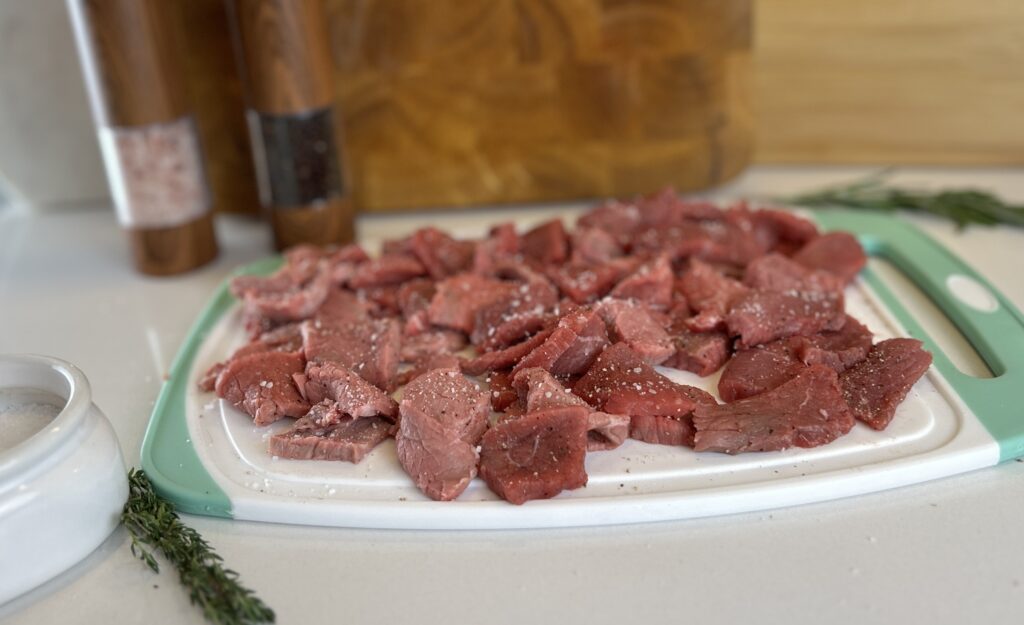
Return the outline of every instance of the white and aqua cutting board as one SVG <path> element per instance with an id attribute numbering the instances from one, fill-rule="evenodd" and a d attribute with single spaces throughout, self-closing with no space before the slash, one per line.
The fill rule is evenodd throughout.
<path id="1" fill-rule="evenodd" d="M 265 451 L 268 435 L 288 426 L 284 422 L 257 429 L 248 417 L 195 385 L 200 373 L 244 342 L 237 305 L 224 284 L 199 318 L 180 351 L 155 406 L 142 448 L 142 465 L 160 493 L 186 512 L 250 520 L 352 527 L 432 529 L 510 529 L 613 524 L 678 519 L 750 511 L 834 499 L 926 481 L 986 467 L 1024 455 L 1024 410 L 1018 396 L 1024 387 L 1024 317 L 972 269 L 910 225 L 892 216 L 830 209 L 813 215 L 824 229 L 855 232 L 870 255 L 888 261 L 919 287 L 962 333 L 993 374 L 991 378 L 976 378 L 961 372 L 903 304 L 908 295 L 894 290 L 869 266 L 847 292 L 847 310 L 874 331 L 878 340 L 895 336 L 919 337 L 934 356 L 933 367 L 915 386 L 886 431 L 876 432 L 859 423 L 850 434 L 824 447 L 732 456 L 628 441 L 616 450 L 587 454 L 588 486 L 553 498 L 515 506 L 496 498 L 478 479 L 454 502 L 431 502 L 416 489 L 398 465 L 393 441 L 386 441 L 359 464 L 275 459 Z M 715 391 L 718 375 L 703 379 L 683 371 L 661 370 L 675 380 Z M 281 259 L 270 259 L 243 269 L 243 273 L 266 274 L 277 268 Z"/>

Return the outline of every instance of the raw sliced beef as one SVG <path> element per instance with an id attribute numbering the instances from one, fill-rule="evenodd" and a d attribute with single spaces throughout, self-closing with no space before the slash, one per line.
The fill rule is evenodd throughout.
<path id="1" fill-rule="evenodd" d="M 687 325 L 694 331 L 702 332 L 714 330 L 724 325 L 724 319 L 733 302 L 750 292 L 748 288 L 739 282 L 723 275 L 708 264 L 695 259 L 691 261 L 690 266 L 679 281 L 678 285 L 688 304 L 697 314 L 688 321 Z"/>
<path id="2" fill-rule="evenodd" d="M 723 218 L 724 214 L 723 210 L 713 203 L 708 201 L 681 198 L 672 187 L 666 187 L 639 199 L 637 206 L 643 225 L 666 225 L 677 224 L 687 220 L 719 220 Z"/>
<path id="3" fill-rule="evenodd" d="M 463 492 L 477 472 L 478 455 L 475 446 L 486 428 L 490 407 L 488 394 L 454 368 L 432 370 L 416 378 L 406 387 L 400 406 L 401 417 L 396 438 L 399 461 L 419 489 L 432 499 L 444 501 L 453 499 Z"/>
<path id="4" fill-rule="evenodd" d="M 925 374 L 932 362 L 932 354 L 922 349 L 922 343 L 915 339 L 898 338 L 882 341 L 874 346 L 863 361 L 843 373 L 840 377 L 843 395 L 854 416 L 876 430 L 884 430 L 891 421 L 898 406 L 906 397 L 913 385 Z"/>
<path id="5" fill-rule="evenodd" d="M 505 300 L 513 295 L 518 285 L 473 274 L 460 274 L 437 283 L 437 290 L 431 302 L 428 312 L 430 321 L 436 325 L 458 330 L 468 335 L 472 333 L 478 311 L 493 303 Z"/>
<path id="6" fill-rule="evenodd" d="M 527 501 L 553 497 L 564 490 L 572 490 L 586 485 L 587 477 L 584 466 L 586 450 L 587 407 L 561 407 L 532 412 L 517 418 L 500 422 L 488 430 L 481 439 L 480 475 L 492 491 L 511 503 L 522 504 Z"/>
<path id="7" fill-rule="evenodd" d="M 301 389 L 305 398 L 313 405 L 328 399 L 334 402 L 342 413 L 354 417 L 368 417 L 381 415 L 394 420 L 398 412 L 398 406 L 394 400 L 375 386 L 346 367 L 330 362 L 320 364 L 309 364 L 306 369 Z M 331 425 L 326 422 L 317 422 L 322 426 Z"/>
<path id="8" fill-rule="evenodd" d="M 835 370 L 823 365 L 815 365 L 807 368 L 796 377 L 775 389 L 756 396 L 726 404 L 698 406 L 694 411 L 695 451 L 715 451 L 733 454 L 754 451 L 775 451 L 795 446 L 807 448 L 823 445 L 845 434 L 853 427 L 855 420 L 845 402 Z"/>
<path id="9" fill-rule="evenodd" d="M 281 433 L 271 436 L 269 442 L 269 451 L 273 456 L 290 459 L 345 461 L 357 464 L 380 443 L 390 436 L 393 425 L 384 419 L 376 417 L 354 419 L 350 417 L 344 417 L 328 426 L 320 426 L 313 418 L 303 417 L 294 423 L 292 427 Z"/>
<path id="10" fill-rule="evenodd" d="M 634 416 L 688 416 L 696 404 L 690 393 L 697 389 L 675 383 L 658 373 L 646 362 L 625 344 L 618 343 L 604 350 L 587 372 L 573 387 L 573 391 L 591 406 L 609 413 Z"/>
<path id="11" fill-rule="evenodd" d="M 460 357 L 449 353 L 437 353 L 433 354 L 425 355 L 419 359 L 412 362 L 410 368 L 399 373 L 396 379 L 397 386 L 403 386 L 418 377 L 434 369 L 460 369 L 464 360 Z"/>
<path id="12" fill-rule="evenodd" d="M 520 245 L 520 240 L 513 223 L 503 223 L 491 228 L 488 238 L 477 242 L 473 259 L 472 272 L 482 275 L 492 275 L 495 265 L 518 254 Z"/>
<path id="13" fill-rule="evenodd" d="M 521 342 L 504 349 L 482 354 L 463 363 L 462 370 L 469 375 L 479 375 L 489 371 L 503 370 L 513 367 L 524 357 L 546 341 L 554 331 L 554 328 L 548 328 Z"/>
<path id="14" fill-rule="evenodd" d="M 814 239 L 809 242 L 793 255 L 793 260 L 812 269 L 821 269 L 832 273 L 838 277 L 846 284 L 853 280 L 866 263 L 866 256 L 862 247 L 854 236 L 845 232 L 831 232 Z"/>
<path id="15" fill-rule="evenodd" d="M 683 327 L 673 330 L 671 338 L 674 345 L 674 354 L 662 364 L 668 367 L 689 371 L 703 377 L 710 375 L 719 369 L 730 359 L 730 340 L 724 332 L 716 331 L 697 333 L 691 331 L 687 328 Z"/>
<path id="16" fill-rule="evenodd" d="M 272 322 L 298 321 L 310 317 L 324 301 L 331 289 L 331 278 L 329 273 L 318 264 L 314 270 L 297 272 L 291 265 L 287 265 L 271 276 L 238 276 L 231 281 L 230 288 L 233 295 L 242 300 L 247 309 Z"/>
<path id="17" fill-rule="evenodd" d="M 564 263 L 568 256 L 569 244 L 568 237 L 561 219 L 555 219 L 543 223 L 526 232 L 521 238 L 520 245 L 520 250 L 525 257 L 536 261 L 544 265 Z"/>
<path id="18" fill-rule="evenodd" d="M 304 322 L 302 326 L 303 349 L 309 362 L 316 364 L 333 362 L 346 367 L 382 390 L 392 390 L 399 363 L 401 337 L 398 322 L 390 319 L 373 320 L 368 319 L 346 323 L 325 323 L 318 320 Z"/>
<path id="19" fill-rule="evenodd" d="M 807 368 L 795 355 L 793 340 L 780 340 L 736 352 L 726 364 L 719 379 L 718 386 L 719 395 L 723 401 L 729 402 L 757 395 L 773 389 L 787 382 Z"/>
<path id="20" fill-rule="evenodd" d="M 630 418 L 629 436 L 634 439 L 653 444 L 694 447 L 694 430 L 691 413 L 685 415 L 669 416 L 635 415 Z M 697 405 L 715 405 L 715 399 L 710 394 L 691 386 L 683 386 L 684 393 Z"/>
<path id="21" fill-rule="evenodd" d="M 625 242 L 641 225 L 641 218 L 639 210 L 635 203 L 613 200 L 594 208 L 581 215 L 577 222 L 577 227 L 598 228 L 612 235 L 620 244 Z"/>
<path id="22" fill-rule="evenodd" d="M 511 405 L 517 402 L 519 398 L 517 391 L 513 388 L 511 375 L 507 372 L 501 371 L 497 371 L 489 373 L 484 380 L 488 384 L 490 392 L 490 398 L 492 409 L 497 412 L 503 412 Z"/>
<path id="23" fill-rule="evenodd" d="M 778 253 L 772 253 L 757 258 L 747 266 L 744 276 L 744 284 L 755 289 L 780 292 L 793 291 L 815 291 L 827 293 L 841 293 L 845 284 L 838 276 L 823 270 L 813 270 Z"/>
<path id="24" fill-rule="evenodd" d="M 588 408 L 587 425 L 587 451 L 594 451 L 612 449 L 619 446 L 629 435 L 630 418 L 626 415 L 615 415 L 595 410 L 579 397 L 565 387 L 550 373 L 540 368 L 531 368 L 520 371 L 511 382 L 520 396 L 520 401 L 525 404 L 525 412 L 532 412 L 551 408 L 569 406 L 582 406 Z"/>
<path id="25" fill-rule="evenodd" d="M 302 337 L 298 324 L 291 323 L 262 334 L 255 340 L 239 348 L 231 355 L 227 361 L 216 363 L 208 369 L 199 382 L 198 386 L 201 391 L 210 392 L 215 389 L 216 381 L 220 374 L 231 360 L 252 354 L 271 351 L 290 352 L 297 352 L 302 346 Z"/>
<path id="26" fill-rule="evenodd" d="M 571 241 L 572 251 L 571 262 L 588 265 L 601 264 L 622 255 L 623 251 L 622 247 L 613 235 L 601 229 L 581 227 L 574 230 L 571 234 Z"/>
<path id="27" fill-rule="evenodd" d="M 513 369 L 513 375 L 520 370 L 531 367 L 541 367 L 556 376 L 571 376 L 580 374 L 588 369 L 598 355 L 609 343 L 604 321 L 593 311 L 580 310 L 569 314 L 562 318 L 549 337 L 541 344 L 519 361 Z"/>
<path id="28" fill-rule="evenodd" d="M 751 210 L 752 218 L 756 225 L 771 230 L 777 240 L 776 249 L 782 252 L 798 249 L 819 235 L 817 228 L 814 223 L 789 211 L 770 209 Z"/>
<path id="29" fill-rule="evenodd" d="M 848 314 L 842 328 L 833 332 L 825 332 L 807 337 L 798 337 L 793 339 L 794 353 L 798 359 L 806 365 L 819 364 L 826 364 L 841 373 L 864 359 L 872 346 L 872 333 L 863 325 Z"/>
<path id="30" fill-rule="evenodd" d="M 647 308 L 634 301 L 620 300 L 605 298 L 595 308 L 609 327 L 611 338 L 617 342 L 624 342 L 650 364 L 662 364 L 675 353 L 676 349 L 672 339 L 666 331 L 663 324 L 654 318 Z"/>
<path id="31" fill-rule="evenodd" d="M 314 323 L 333 325 L 345 324 L 370 319 L 365 302 L 361 301 L 352 291 L 334 288 L 330 291 L 324 301 L 311 318 Z"/>
<path id="32" fill-rule="evenodd" d="M 263 426 L 285 417 L 301 417 L 309 411 L 309 404 L 299 391 L 293 379 L 304 371 L 305 361 L 300 353 L 270 351 L 252 354 L 232 360 L 217 379 L 215 391 L 217 395 L 253 417 L 256 425 Z"/>
<path id="33" fill-rule="evenodd" d="M 602 297 L 608 293 L 623 275 L 622 269 L 618 264 L 607 263 L 599 265 L 579 264 L 567 264 L 560 267 L 548 268 L 548 275 L 564 295 L 576 303 L 583 305 Z"/>
<path id="34" fill-rule="evenodd" d="M 441 279 L 469 269 L 473 261 L 475 246 L 472 242 L 456 240 L 449 235 L 433 227 L 427 227 L 417 230 L 410 238 L 410 246 L 414 255 L 427 270 L 430 276 L 435 279 Z"/>
<path id="35" fill-rule="evenodd" d="M 367 262 L 360 265 L 349 280 L 349 286 L 356 289 L 388 285 L 400 284 L 410 279 L 425 275 L 427 273 L 422 263 L 413 256 L 405 254 L 386 254 L 378 258 Z"/>
<path id="36" fill-rule="evenodd" d="M 674 278 L 671 265 L 667 256 L 659 255 L 655 259 L 640 266 L 637 271 L 623 279 L 611 290 L 610 297 L 624 299 L 632 299 L 663 310 L 668 308 L 672 300 Z"/>
<path id="37" fill-rule="evenodd" d="M 734 302 L 725 318 L 726 326 L 730 335 L 739 337 L 737 344 L 740 348 L 753 346 L 792 336 L 807 336 L 823 331 L 835 331 L 841 329 L 846 319 L 843 309 L 843 299 L 840 294 L 803 291 L 774 292 L 770 291 L 751 291 Z"/>
<path id="38" fill-rule="evenodd" d="M 554 324 L 557 318 L 553 318 L 552 309 L 558 305 L 558 291 L 545 277 L 522 265 L 515 267 L 515 275 L 527 280 L 516 285 L 507 298 L 492 302 L 478 309 L 475 318 L 471 341 L 475 346 L 484 351 L 504 348 L 544 328 Z M 513 269 L 513 265 L 506 265 L 507 269 Z"/>
<path id="39" fill-rule="evenodd" d="M 459 351 L 466 346 L 465 336 L 459 332 L 448 330 L 434 330 L 423 332 L 410 337 L 404 337 L 401 343 L 400 358 L 401 362 L 412 363 L 418 362 L 428 357 L 436 355 L 449 355 Z"/>

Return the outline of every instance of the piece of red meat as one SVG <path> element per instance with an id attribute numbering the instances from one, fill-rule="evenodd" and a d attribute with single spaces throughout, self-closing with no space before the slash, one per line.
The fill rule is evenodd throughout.
<path id="1" fill-rule="evenodd" d="M 538 411 L 498 423 L 487 431 L 481 439 L 480 475 L 491 490 L 510 503 L 522 504 L 527 501 L 553 497 L 563 491 L 584 487 L 588 481 L 584 466 L 586 448 L 587 407 L 561 407 Z"/>
<path id="2" fill-rule="evenodd" d="M 289 263 L 270 276 L 239 276 L 232 279 L 229 286 L 231 293 L 241 300 L 245 308 L 260 317 L 272 322 L 285 322 L 302 320 L 311 316 L 324 301 L 331 289 L 331 277 L 325 266 L 318 262 L 312 265 L 312 269 L 305 266 L 306 261 L 300 261 L 298 265 Z"/>
<path id="3" fill-rule="evenodd" d="M 805 336 L 824 331 L 835 331 L 841 329 L 846 318 L 843 308 L 842 294 L 811 291 L 790 291 L 784 292 L 762 291 L 750 291 L 733 302 L 725 319 L 726 327 L 730 335 L 738 337 L 737 346 L 743 348 L 761 344 L 792 336 Z"/>
<path id="4" fill-rule="evenodd" d="M 342 365 L 382 390 L 389 391 L 393 389 L 400 358 L 401 335 L 398 322 L 391 319 L 373 319 L 355 320 L 343 323 L 317 320 L 303 322 L 301 328 L 303 339 L 303 350 L 308 361 L 315 364 L 332 362 Z"/>
<path id="5" fill-rule="evenodd" d="M 232 360 L 217 379 L 215 390 L 217 395 L 254 418 L 255 424 L 261 426 L 269 424 L 285 417 L 301 417 L 309 411 L 309 404 L 300 393 L 293 378 L 304 372 L 305 362 L 300 353 L 269 351 L 251 354 Z"/>
<path id="6" fill-rule="evenodd" d="M 724 332 L 716 331 L 700 333 L 692 332 L 688 328 L 680 327 L 670 333 L 674 348 L 674 354 L 662 364 L 668 367 L 689 371 L 703 377 L 712 374 L 720 368 L 730 359 L 730 340 Z"/>
<path id="7" fill-rule="evenodd" d="M 607 263 L 598 265 L 580 264 L 571 263 L 557 267 L 551 267 L 547 269 L 547 275 L 556 285 L 562 294 L 578 304 L 584 304 L 592 302 L 606 295 L 620 279 L 624 275 L 620 264 Z"/>
<path id="8" fill-rule="evenodd" d="M 435 279 L 441 279 L 469 269 L 472 264 L 476 245 L 468 241 L 460 241 L 433 227 L 426 227 L 418 230 L 410 237 L 410 246 L 415 256 L 426 269 L 430 276 Z"/>
<path id="9" fill-rule="evenodd" d="M 409 254 L 385 254 L 380 257 L 361 264 L 357 268 L 349 280 L 349 286 L 354 289 L 358 289 L 379 286 L 400 284 L 413 278 L 426 275 L 426 269 L 417 258 Z"/>
<path id="10" fill-rule="evenodd" d="M 676 348 L 671 337 L 666 331 L 663 324 L 656 319 L 646 307 L 634 301 L 607 298 L 595 305 L 595 310 L 607 324 L 612 340 L 625 343 L 650 364 L 662 364 L 675 353 Z"/>
<path id="11" fill-rule="evenodd" d="M 610 297 L 622 299 L 633 299 L 659 309 L 667 309 L 671 303 L 674 284 L 674 277 L 669 259 L 664 255 L 659 255 L 652 260 L 642 265 L 633 273 L 618 283 L 610 293 Z"/>
<path id="12" fill-rule="evenodd" d="M 612 200 L 583 213 L 577 221 L 577 228 L 598 228 L 612 235 L 621 244 L 629 240 L 631 236 L 641 225 L 640 213 L 635 203 Z"/>
<path id="13" fill-rule="evenodd" d="M 337 325 L 351 323 L 369 319 L 369 313 L 365 302 L 360 300 L 354 292 L 344 289 L 332 288 L 324 301 L 310 319 L 315 323 Z"/>
<path id="14" fill-rule="evenodd" d="M 517 285 L 499 280 L 466 273 L 449 278 L 437 283 L 437 289 L 428 310 L 429 320 L 435 325 L 458 330 L 468 335 L 472 333 L 478 311 L 493 303 L 506 300 L 516 291 Z"/>
<path id="15" fill-rule="evenodd" d="M 487 238 L 481 240 L 476 243 L 472 266 L 473 273 L 490 276 L 494 269 L 495 265 L 502 261 L 516 256 L 519 252 L 520 240 L 513 223 L 504 223 L 492 227 Z"/>
<path id="16" fill-rule="evenodd" d="M 687 321 L 688 327 L 694 331 L 703 332 L 714 330 L 724 325 L 725 316 L 734 302 L 749 292 L 749 288 L 737 281 L 723 275 L 708 264 L 696 259 L 692 259 L 689 268 L 678 282 L 678 286 L 685 297 L 689 307 L 697 313 Z"/>
<path id="17" fill-rule="evenodd" d="M 469 375 L 479 375 L 489 371 L 509 369 L 518 363 L 521 359 L 547 340 L 554 331 L 553 327 L 541 331 L 531 337 L 504 349 L 481 354 L 462 363 L 462 370 Z"/>
<path id="18" fill-rule="evenodd" d="M 791 380 L 772 390 L 756 396 L 720 405 L 702 405 L 695 408 L 693 421 L 696 429 L 695 451 L 717 451 L 732 454 L 754 451 L 776 451 L 794 446 L 808 448 L 826 444 L 845 434 L 853 427 L 855 420 L 843 397 L 837 375 L 833 369 L 823 365 L 815 365 L 807 368 Z"/>
<path id="19" fill-rule="evenodd" d="M 520 250 L 524 257 L 534 260 L 544 265 L 563 263 L 568 258 L 569 244 L 568 236 L 561 219 L 554 219 L 538 225 L 525 233 L 520 240 Z"/>
<path id="20" fill-rule="evenodd" d="M 806 365 L 801 362 L 794 353 L 794 343 L 790 340 L 781 340 L 747 349 L 738 350 L 725 365 L 718 383 L 718 392 L 723 401 L 729 402 L 757 395 L 773 389 L 787 382 L 806 369 Z"/>
<path id="21" fill-rule="evenodd" d="M 432 499 L 444 501 L 454 499 L 465 489 L 476 474 L 478 454 L 475 446 L 486 428 L 490 407 L 488 393 L 462 375 L 457 368 L 432 370 L 416 378 L 406 386 L 400 406 L 401 417 L 396 438 L 399 461 L 419 489 Z"/>
<path id="22" fill-rule="evenodd" d="M 824 270 L 832 273 L 838 277 L 846 284 L 853 280 L 866 263 L 867 259 L 863 249 L 855 237 L 847 232 L 830 232 L 811 240 L 793 255 L 793 260 L 809 268 Z"/>
<path id="23" fill-rule="evenodd" d="M 557 376 L 571 376 L 580 374 L 587 370 L 598 355 L 609 343 L 604 321 L 593 311 L 579 310 L 563 316 L 547 339 L 518 362 L 513 369 L 513 375 L 520 370 L 531 367 L 540 367 Z"/>
<path id="24" fill-rule="evenodd" d="M 569 406 L 583 406 L 588 409 L 587 424 L 587 451 L 609 450 L 618 447 L 629 436 L 630 420 L 629 415 L 614 415 L 593 409 L 582 399 L 566 388 L 550 373 L 540 368 L 529 368 L 518 372 L 512 382 L 512 386 L 516 389 L 521 403 L 525 405 L 525 412 L 533 412 L 550 408 Z"/>
<path id="25" fill-rule="evenodd" d="M 688 416 L 696 405 L 691 393 L 699 389 L 675 383 L 658 373 L 646 362 L 625 344 L 618 343 L 604 350 L 587 372 L 573 387 L 573 391 L 591 406 L 608 413 L 633 416 Z"/>
<path id="26" fill-rule="evenodd" d="M 270 454 L 276 457 L 290 459 L 345 461 L 358 463 L 381 442 L 389 437 L 394 425 L 381 418 L 375 417 L 354 419 L 346 416 L 328 426 L 318 425 L 317 420 L 309 417 L 300 418 L 288 430 L 270 437 L 268 446 Z"/>
<path id="27" fill-rule="evenodd" d="M 490 398 L 492 409 L 497 412 L 504 412 L 509 406 L 518 401 L 519 397 L 517 391 L 513 388 L 511 374 L 506 371 L 495 371 L 488 374 L 484 380 L 488 384 L 490 392 Z"/>
<path id="28" fill-rule="evenodd" d="M 256 339 L 239 348 L 225 361 L 216 363 L 207 370 L 197 385 L 201 391 L 210 392 L 214 390 L 217 378 L 230 361 L 247 355 L 269 351 L 296 352 L 302 348 L 302 338 L 298 323 L 290 323 L 262 334 Z"/>
<path id="29" fill-rule="evenodd" d="M 355 293 L 358 299 L 371 317 L 376 318 L 391 318 L 398 317 L 401 313 L 398 298 L 399 284 L 390 284 L 358 289 Z"/>
<path id="30" fill-rule="evenodd" d="M 398 405 L 394 400 L 379 389 L 346 367 L 330 362 L 320 364 L 310 363 L 306 368 L 304 377 L 299 379 L 302 383 L 300 390 L 310 404 L 318 404 L 326 399 L 332 401 L 342 413 L 356 418 L 382 415 L 393 421 L 398 414 Z M 317 425 L 323 426 L 332 425 L 328 422 L 318 422 Z"/>
<path id="31" fill-rule="evenodd" d="M 623 255 L 623 249 L 616 237 L 602 229 L 589 227 L 579 227 L 570 232 L 570 237 L 572 250 L 571 263 L 587 265 L 601 264 Z"/>
<path id="32" fill-rule="evenodd" d="M 637 205 L 641 222 L 645 225 L 655 225 L 660 226 L 676 224 L 688 220 L 719 220 L 724 218 L 724 211 L 714 203 L 704 200 L 685 199 L 680 197 L 672 187 L 665 187 L 639 199 Z"/>
<path id="33" fill-rule="evenodd" d="M 399 373 L 396 378 L 396 386 L 403 386 L 420 376 L 435 369 L 460 369 L 464 360 L 460 357 L 449 353 L 436 353 L 434 354 L 427 354 L 412 362 L 410 368 Z"/>
<path id="34" fill-rule="evenodd" d="M 410 363 L 417 362 L 434 355 L 450 355 L 463 349 L 466 345 L 466 340 L 464 335 L 458 332 L 450 330 L 431 330 L 411 336 L 404 337 L 401 344 L 400 357 L 401 362 Z"/>
<path id="35" fill-rule="evenodd" d="M 807 219 L 788 211 L 775 209 L 761 208 L 763 209 L 751 211 L 752 219 L 756 226 L 768 229 L 772 232 L 777 241 L 775 249 L 783 253 L 798 249 L 819 235 L 816 225 Z"/>
<path id="36" fill-rule="evenodd" d="M 865 359 L 844 372 L 840 377 L 843 395 L 854 416 L 876 430 L 883 430 L 889 425 L 899 404 L 904 400 L 912 387 L 927 371 L 932 361 L 932 355 L 923 349 L 921 341 L 914 339 L 898 338 L 882 341 L 873 346 Z"/>
<path id="37" fill-rule="evenodd" d="M 337 249 L 326 249 L 324 255 L 327 269 L 330 274 L 332 283 L 336 286 L 346 285 L 355 273 L 359 265 L 370 260 L 364 249 L 357 244 L 349 244 Z"/>
<path id="38" fill-rule="evenodd" d="M 795 337 L 791 339 L 795 356 L 806 365 L 825 364 L 833 368 L 837 373 L 841 373 L 864 359 L 872 346 L 872 333 L 853 317 L 847 315 L 844 324 L 838 331 L 821 333 L 806 337 Z"/>
<path id="39" fill-rule="evenodd" d="M 491 302 L 477 310 L 470 341 L 483 352 L 507 347 L 532 334 L 558 321 L 552 312 L 558 303 L 558 291 L 547 278 L 522 264 L 506 264 L 497 267 L 497 273 L 503 277 L 511 277 L 522 281 L 516 285 L 509 297 Z"/>
<path id="40" fill-rule="evenodd" d="M 770 253 L 756 259 L 747 266 L 744 276 L 744 284 L 754 289 L 782 292 L 791 291 L 815 291 L 827 293 L 841 293 L 845 285 L 841 279 L 828 271 L 811 269 L 778 253 Z"/>

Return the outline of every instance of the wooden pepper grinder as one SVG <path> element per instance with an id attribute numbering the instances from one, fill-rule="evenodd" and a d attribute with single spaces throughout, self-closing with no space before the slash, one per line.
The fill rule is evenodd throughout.
<path id="1" fill-rule="evenodd" d="M 248 105 L 247 115 L 262 204 L 270 213 L 278 250 L 300 243 L 328 244 L 350 242 L 354 236 L 354 208 L 345 184 L 332 85 L 332 67 L 323 0 L 231 0 L 239 61 Z"/>
<path id="2" fill-rule="evenodd" d="M 136 267 L 145 274 L 170 275 L 196 268 L 217 256 L 217 246 L 212 222 L 210 197 L 197 131 L 177 62 L 178 53 L 175 44 L 174 4 L 163 0 L 67 0 L 70 11 L 109 182 L 119 221 L 130 237 Z"/>

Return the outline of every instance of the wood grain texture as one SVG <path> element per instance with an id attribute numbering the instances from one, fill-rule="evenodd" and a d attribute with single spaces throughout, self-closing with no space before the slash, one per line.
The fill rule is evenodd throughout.
<path id="1" fill-rule="evenodd" d="M 298 244 L 330 245 L 351 243 L 355 237 L 355 208 L 350 198 L 344 197 L 334 197 L 326 201 L 306 206 L 270 210 L 270 220 L 273 227 L 275 246 L 279 251 Z"/>
<path id="2" fill-rule="evenodd" d="M 764 162 L 970 164 L 1024 164 L 1024 3 L 1019 0 L 859 0 L 855 2 L 832 0 L 763 0 L 757 6 L 756 95 L 758 118 L 758 160 Z"/>
<path id="3" fill-rule="evenodd" d="M 219 252 L 214 232 L 212 213 L 209 212 L 191 221 L 177 226 L 161 228 L 138 228 L 125 230 L 131 246 L 135 267 L 142 273 L 158 276 L 166 276 L 178 274 L 200 267 L 215 258 Z"/>
<path id="4" fill-rule="evenodd" d="M 80 2 L 103 94 L 101 120 L 104 125 L 131 126 L 174 121 L 188 112 L 187 96 L 177 55 L 176 26 L 173 5 L 159 0 L 75 0 Z"/>
<path id="5" fill-rule="evenodd" d="M 306 111 L 330 105 L 333 100 L 331 59 L 323 0 L 233 0 L 231 4 L 243 59 L 242 66 L 243 80 L 251 107 L 263 113 L 284 114 Z"/>
<path id="6" fill-rule="evenodd" d="M 633 194 L 671 183 L 686 191 L 714 185 L 738 173 L 748 161 L 752 143 L 752 117 L 749 110 L 750 0 L 519 0 L 406 2 L 398 0 L 328 0 L 338 100 L 344 114 L 346 143 L 357 205 L 371 211 L 435 205 L 451 206 Z"/>
<path id="7" fill-rule="evenodd" d="M 179 32 L 180 52 L 193 113 L 196 120 L 206 164 L 214 211 L 234 213 L 258 213 L 260 208 L 250 145 L 245 122 L 245 110 L 239 74 L 231 38 L 226 6 L 223 0 L 191 0 L 176 4 L 180 12 Z"/>

